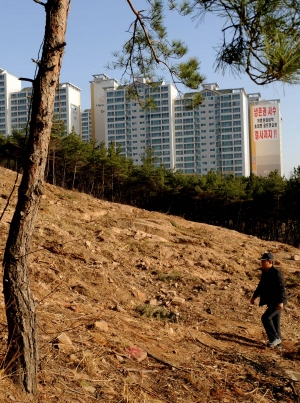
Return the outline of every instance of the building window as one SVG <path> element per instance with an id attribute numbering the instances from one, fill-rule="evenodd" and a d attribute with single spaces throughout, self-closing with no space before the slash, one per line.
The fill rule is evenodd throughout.
<path id="1" fill-rule="evenodd" d="M 221 101 L 230 101 L 231 99 L 231 95 L 225 95 L 221 96 Z"/>
<path id="2" fill-rule="evenodd" d="M 232 127 L 232 123 L 230 122 L 222 122 L 221 125 L 222 129 L 224 127 Z"/>
<path id="3" fill-rule="evenodd" d="M 231 107 L 231 102 L 222 102 L 221 105 L 221 107 L 227 108 L 225 107 Z"/>
<path id="4" fill-rule="evenodd" d="M 221 118 L 221 120 L 225 121 L 226 120 L 232 120 L 232 115 L 222 115 Z"/>

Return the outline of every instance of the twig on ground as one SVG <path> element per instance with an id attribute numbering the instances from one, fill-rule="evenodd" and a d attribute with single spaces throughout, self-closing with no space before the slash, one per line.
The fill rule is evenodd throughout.
<path id="1" fill-rule="evenodd" d="M 97 400 L 97 398 L 93 396 L 92 395 L 77 391 L 77 390 L 69 388 L 67 385 L 62 382 L 58 380 L 59 383 L 63 385 L 66 389 L 72 393 L 77 394 L 88 397 L 94 400 Z"/>

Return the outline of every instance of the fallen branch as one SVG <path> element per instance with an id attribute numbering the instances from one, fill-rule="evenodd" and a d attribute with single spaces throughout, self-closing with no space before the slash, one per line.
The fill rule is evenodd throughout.
<path id="1" fill-rule="evenodd" d="M 152 358 L 158 362 L 162 363 L 163 364 L 172 368 L 175 368 L 181 371 L 188 372 L 190 371 L 181 367 L 178 367 L 175 365 L 156 356 L 144 348 L 145 347 L 138 346 L 142 349 L 147 352 L 147 355 Z"/>

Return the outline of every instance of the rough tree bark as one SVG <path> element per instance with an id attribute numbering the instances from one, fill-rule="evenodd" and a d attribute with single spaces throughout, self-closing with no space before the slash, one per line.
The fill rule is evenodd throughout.
<path id="1" fill-rule="evenodd" d="M 36 314 L 34 299 L 31 292 L 28 271 L 28 255 L 30 248 L 35 221 L 43 189 L 44 175 L 52 124 L 55 94 L 58 84 L 65 43 L 66 23 L 71 0 L 48 0 L 45 4 L 38 0 L 33 0 L 45 8 L 46 14 L 46 23 L 43 50 L 37 75 L 33 82 L 33 89 L 32 110 L 27 152 L 25 159 L 23 175 L 19 189 L 17 206 L 11 223 L 3 261 L 4 271 L 3 281 L 8 327 L 8 348 L 5 365 L 7 372 L 13 375 L 15 382 L 28 393 L 36 394 L 37 385 L 38 352 Z"/>

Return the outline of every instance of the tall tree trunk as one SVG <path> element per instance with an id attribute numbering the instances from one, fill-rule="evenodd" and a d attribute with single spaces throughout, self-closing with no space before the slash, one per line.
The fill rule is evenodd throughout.
<path id="1" fill-rule="evenodd" d="M 56 162 L 56 147 L 54 144 L 53 148 L 53 152 L 52 167 L 53 174 L 51 175 L 53 175 L 52 180 L 52 184 L 55 185 L 56 185 L 56 171 L 55 173 L 56 166 L 55 168 Z"/>
<path id="2" fill-rule="evenodd" d="M 104 163 L 102 166 L 102 197 L 104 197 L 105 191 L 105 172 Z"/>
<path id="3" fill-rule="evenodd" d="M 49 182 L 50 165 L 51 152 L 50 148 L 49 150 L 48 148 L 47 163 L 46 161 L 45 175 L 46 181 Z"/>
<path id="4" fill-rule="evenodd" d="M 77 161 L 76 159 L 73 173 L 72 188 L 72 190 L 74 190 L 76 177 L 77 169 Z"/>
<path id="5" fill-rule="evenodd" d="M 65 156 L 64 158 L 63 171 L 63 175 L 61 187 L 66 188 L 66 174 L 67 164 Z"/>
<path id="6" fill-rule="evenodd" d="M 43 190 L 44 175 L 53 116 L 55 92 L 58 84 L 65 43 L 66 24 L 70 0 L 49 0 L 45 3 L 34 0 L 45 7 L 46 15 L 46 21 L 43 51 L 37 76 L 33 83 L 33 93 L 32 110 L 27 152 L 24 165 L 24 171 L 18 194 L 18 200 L 14 215 L 11 223 L 3 261 L 4 271 L 3 283 L 8 327 L 8 350 L 6 358 L 6 367 L 8 372 L 12 374 L 16 383 L 29 393 L 36 394 L 37 384 L 38 351 L 35 303 L 30 288 L 28 269 L 28 254 L 30 249 L 35 220 Z"/>
<path id="7" fill-rule="evenodd" d="M 111 201 L 114 202 L 114 171 L 112 168 L 111 181 Z"/>

